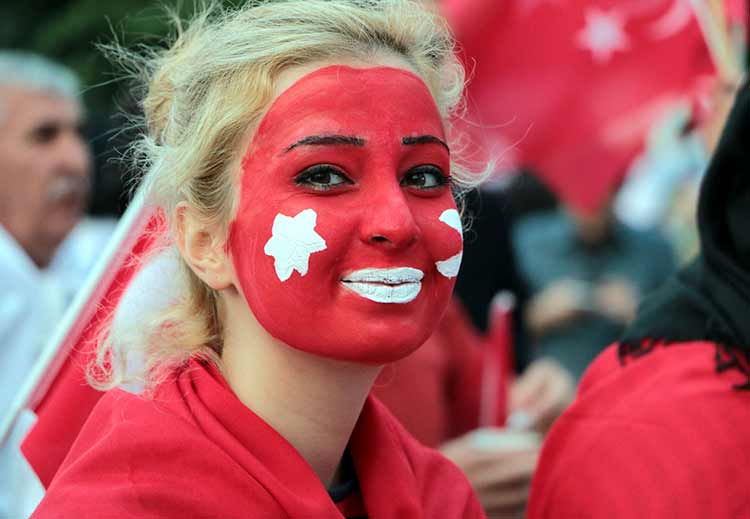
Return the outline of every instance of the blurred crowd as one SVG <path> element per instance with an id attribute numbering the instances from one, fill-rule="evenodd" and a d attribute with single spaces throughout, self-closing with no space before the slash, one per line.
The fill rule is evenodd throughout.
<path id="1" fill-rule="evenodd" d="M 668 48 L 660 59 L 674 64 L 673 75 L 660 80 L 649 55 L 677 42 L 678 50 L 691 38 L 703 39 L 697 21 L 662 29 L 664 41 L 639 42 L 637 34 L 616 33 L 625 26 L 592 1 L 565 8 L 563 1 L 434 1 L 453 25 L 468 67 L 476 67 L 469 88 L 467 119 L 484 147 L 500 157 L 483 186 L 460 196 L 466 223 L 464 254 L 453 303 L 434 335 L 415 354 L 384 369 L 373 391 L 422 443 L 438 448 L 464 470 L 490 517 L 522 517 L 544 435 L 574 398 L 578 381 L 598 354 L 620 338 L 634 318 L 640 302 L 698 252 L 695 212 L 698 189 L 740 79 L 719 69 L 710 47 L 697 54 Z M 0 388 L 0 419 L 12 415 L 24 385 L 54 343 L 57 327 L 69 326 L 75 315 L 68 314 L 79 290 L 90 291 L 96 270 L 130 192 L 96 194 L 103 175 L 115 176 L 119 187 L 128 165 L 113 165 L 107 139 L 118 127 L 101 130 L 94 153 L 85 130 L 86 121 L 102 121 L 102 114 L 88 113 L 80 95 L 85 86 L 67 66 L 27 50 L 0 50 Z M 35 418 L 12 417 L 0 450 L 0 517 L 26 517 L 44 491 L 17 449 Z M 562 52 L 546 61 L 537 58 L 547 51 L 539 33 L 527 52 L 517 46 L 523 17 L 534 17 L 539 27 L 555 22 L 549 11 L 584 9 L 590 27 L 569 35 L 592 53 L 584 65 Z M 483 413 L 489 384 L 488 351 L 503 358 L 498 370 L 501 411 L 489 419 Z M 632 16 L 656 25 L 666 9 Z M 530 99 L 551 89 L 561 94 L 558 99 Z M 499 307 L 497 294 L 512 295 L 511 304 Z M 571 113 L 590 112 L 589 120 L 573 120 Z M 618 99 L 641 104 L 628 112 Z M 569 14 L 559 14 L 558 24 L 565 28 Z M 604 71 L 586 74 L 592 63 Z M 98 205 L 94 216 L 90 210 L 93 197 Z"/>

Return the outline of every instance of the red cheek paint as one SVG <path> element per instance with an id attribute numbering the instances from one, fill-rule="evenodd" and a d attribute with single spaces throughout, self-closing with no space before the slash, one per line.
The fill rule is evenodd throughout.
<path id="1" fill-rule="evenodd" d="M 446 307 L 454 284 L 453 265 L 439 270 L 441 263 L 455 258 L 462 250 L 460 226 L 450 188 L 440 182 L 451 170 L 441 117 L 427 87 L 420 78 L 404 70 L 383 67 L 360 69 L 332 65 L 315 71 L 296 82 L 276 99 L 259 126 L 243 160 L 239 210 L 231 228 L 229 246 L 242 291 L 255 317 L 272 336 L 295 348 L 331 358 L 374 364 L 390 362 L 407 355 L 428 338 Z"/>

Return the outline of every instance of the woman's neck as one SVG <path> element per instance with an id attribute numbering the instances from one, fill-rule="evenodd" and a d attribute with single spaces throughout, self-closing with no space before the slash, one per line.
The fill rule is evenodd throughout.
<path id="1" fill-rule="evenodd" d="M 224 376 L 240 400 L 284 437 L 310 465 L 325 486 L 331 485 L 345 449 L 367 396 L 381 368 L 332 360 L 294 349 L 272 338 L 255 320 L 244 302 L 234 300 L 226 305 L 224 344 L 222 354 Z"/>

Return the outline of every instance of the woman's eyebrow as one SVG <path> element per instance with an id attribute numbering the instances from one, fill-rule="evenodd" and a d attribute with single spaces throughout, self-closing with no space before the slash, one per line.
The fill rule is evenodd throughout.
<path id="1" fill-rule="evenodd" d="M 339 145 L 342 144 L 346 145 L 361 146 L 365 146 L 365 140 L 359 137 L 353 136 L 324 134 L 326 135 L 314 135 L 305 137 L 287 147 L 283 153 L 286 153 L 299 146 Z"/>
<path id="2" fill-rule="evenodd" d="M 430 135 L 422 135 L 418 136 L 402 137 L 402 145 L 415 145 L 420 144 L 435 143 L 440 145 L 450 152 L 450 150 L 446 142 L 434 136 Z"/>

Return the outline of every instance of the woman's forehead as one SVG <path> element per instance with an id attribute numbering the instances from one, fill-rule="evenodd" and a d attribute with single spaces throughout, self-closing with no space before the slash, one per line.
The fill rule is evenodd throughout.
<path id="1" fill-rule="evenodd" d="M 412 65 L 403 57 L 391 54 L 382 54 L 369 61 L 357 59 L 341 59 L 333 61 L 315 61 L 301 65 L 297 65 L 285 68 L 276 77 L 274 83 L 274 99 L 278 97 L 293 85 L 305 77 L 318 71 L 333 67 L 343 67 L 355 69 L 384 68 L 392 68 L 404 70 L 412 73 L 416 75 L 416 71 Z"/>
<path id="2" fill-rule="evenodd" d="M 431 93 L 422 79 L 406 69 L 382 66 L 363 68 L 335 65 L 316 69 L 300 78 L 275 99 L 258 128 L 256 136 L 285 135 L 289 138 L 299 137 L 312 131 L 319 133 L 359 132 L 363 137 L 376 135 L 382 137 L 395 133 L 399 137 L 428 133 L 443 137 L 442 120 Z"/>

